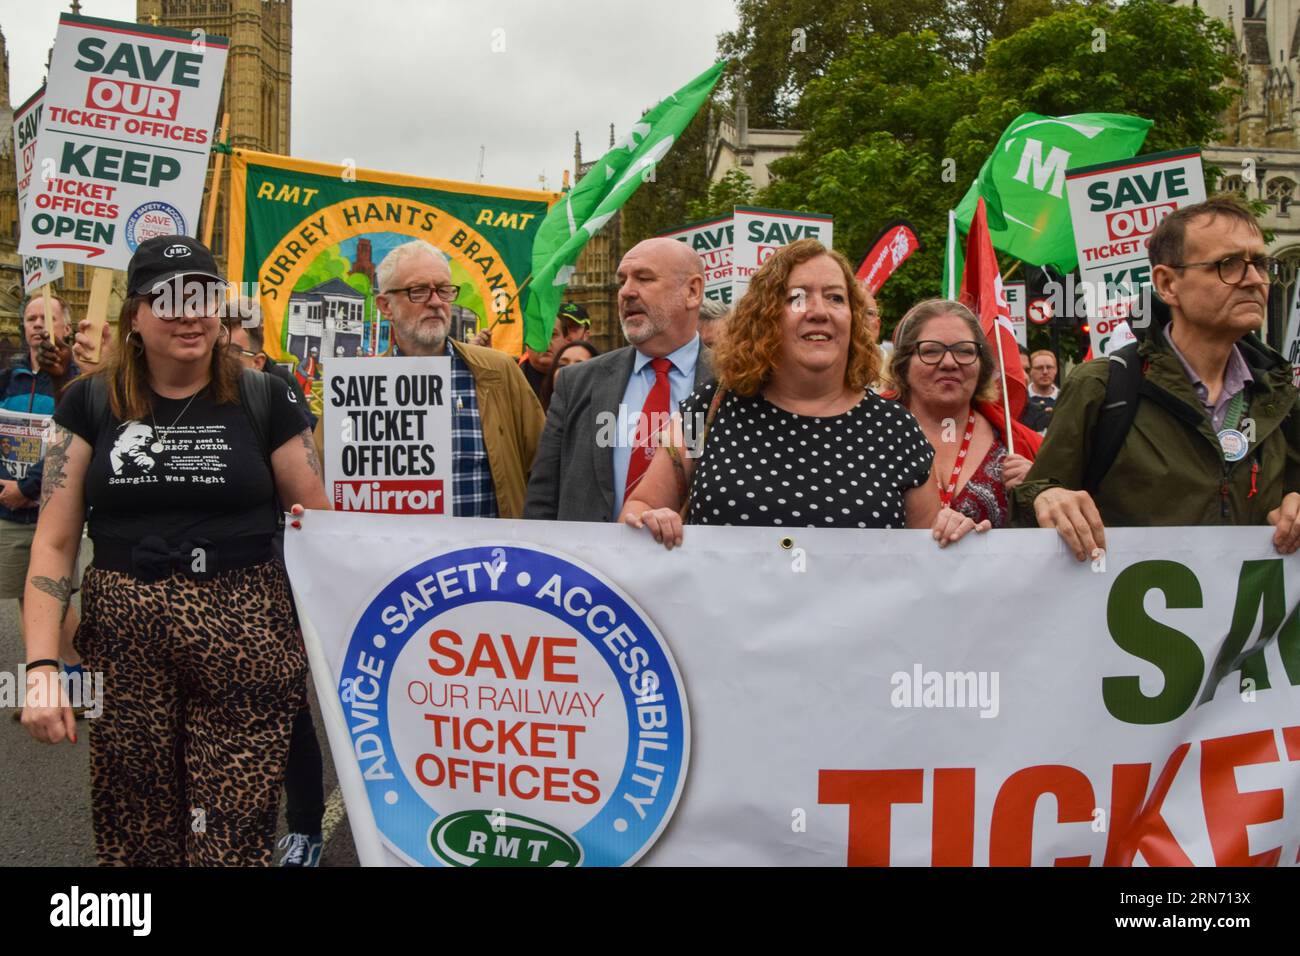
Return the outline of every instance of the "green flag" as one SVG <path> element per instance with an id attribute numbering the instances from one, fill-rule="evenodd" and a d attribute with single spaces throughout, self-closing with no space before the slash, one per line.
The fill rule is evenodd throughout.
<path id="1" fill-rule="evenodd" d="M 537 232 L 532 251 L 532 273 L 524 305 L 524 339 L 526 346 L 540 352 L 548 348 L 553 326 L 563 292 L 573 272 L 575 262 L 587 241 L 612 217 L 643 181 L 650 178 L 657 163 L 663 158 L 708 97 L 727 64 L 721 61 L 651 109 L 634 125 L 622 142 L 613 147 L 548 213 Z"/>
<path id="2" fill-rule="evenodd" d="M 980 195 L 985 201 L 993 246 L 1035 266 L 1049 264 L 1066 273 L 1078 264 L 1064 179 L 1067 169 L 1132 157 L 1139 152 L 1152 121 L 1124 114 L 1092 113 L 1053 117 L 1024 112 L 1009 125 L 956 210 L 957 226 L 967 232 Z"/>

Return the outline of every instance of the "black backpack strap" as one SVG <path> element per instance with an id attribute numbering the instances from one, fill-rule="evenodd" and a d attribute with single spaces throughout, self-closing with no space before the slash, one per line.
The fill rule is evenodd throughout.
<path id="1" fill-rule="evenodd" d="M 106 378 L 102 375 L 92 375 L 87 380 L 87 404 L 88 420 L 97 430 L 105 415 L 109 405 L 108 387 Z"/>
<path id="2" fill-rule="evenodd" d="M 239 382 L 240 398 L 266 461 L 270 463 L 271 407 L 271 375 L 252 369 L 244 369 Z"/>
<path id="3" fill-rule="evenodd" d="M 1143 372 L 1138 343 L 1133 342 L 1110 354 L 1105 396 L 1100 415 L 1094 429 L 1091 450 L 1083 478 L 1083 490 L 1095 496 L 1100 483 L 1111 467 L 1124 443 L 1135 418 L 1143 377 Z"/>

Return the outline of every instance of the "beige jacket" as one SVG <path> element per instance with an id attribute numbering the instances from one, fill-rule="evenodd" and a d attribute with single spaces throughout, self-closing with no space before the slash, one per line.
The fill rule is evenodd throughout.
<path id="1" fill-rule="evenodd" d="M 526 490 L 530 470 L 546 418 L 538 400 L 519 367 L 511 357 L 497 350 L 453 341 L 449 341 L 473 374 L 484 442 L 495 489 L 499 518 L 522 518 Z M 323 414 L 314 433 L 317 453 L 323 462 Z"/>

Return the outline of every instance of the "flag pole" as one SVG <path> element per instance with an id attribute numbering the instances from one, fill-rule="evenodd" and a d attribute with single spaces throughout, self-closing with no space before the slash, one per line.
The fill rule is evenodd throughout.
<path id="1" fill-rule="evenodd" d="M 998 355 L 999 377 L 1003 402 L 1004 420 L 1005 429 L 1004 433 L 1008 454 L 1014 454 L 1014 439 L 1012 433 L 1012 422 L 1010 410 L 1009 391 L 1006 374 L 1005 362 L 1002 341 L 1001 315 L 994 319 L 994 336 Z"/>
<path id="2" fill-rule="evenodd" d="M 214 162 L 213 178 L 208 200 L 202 239 L 203 245 L 211 248 L 217 200 L 224 161 L 224 152 L 217 150 Z M 226 137 L 230 119 L 230 113 L 223 114 L 222 123 L 217 136 L 217 143 L 223 143 Z"/>

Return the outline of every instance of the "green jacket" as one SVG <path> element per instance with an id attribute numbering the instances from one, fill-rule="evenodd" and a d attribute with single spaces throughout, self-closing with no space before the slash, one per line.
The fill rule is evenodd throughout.
<path id="1" fill-rule="evenodd" d="M 1133 424 L 1121 449 L 1093 497 L 1105 526 L 1266 525 L 1268 512 L 1277 507 L 1286 493 L 1300 490 L 1300 407 L 1289 364 L 1252 334 L 1237 343 L 1255 380 L 1247 386 L 1249 402 L 1240 429 L 1248 435 L 1252 419 L 1255 432 L 1246 457 L 1234 463 L 1225 462 L 1214 429 L 1177 355 L 1168 346 L 1160 324 L 1153 327 L 1139 348 L 1147 382 L 1203 414 L 1195 429 L 1147 397 L 1140 398 Z M 1026 479 L 1012 494 L 1016 525 L 1036 528 L 1033 502 L 1042 491 L 1055 486 L 1080 491 L 1108 381 L 1110 361 L 1103 359 L 1085 363 L 1072 373 L 1061 392 L 1046 438 Z"/>

